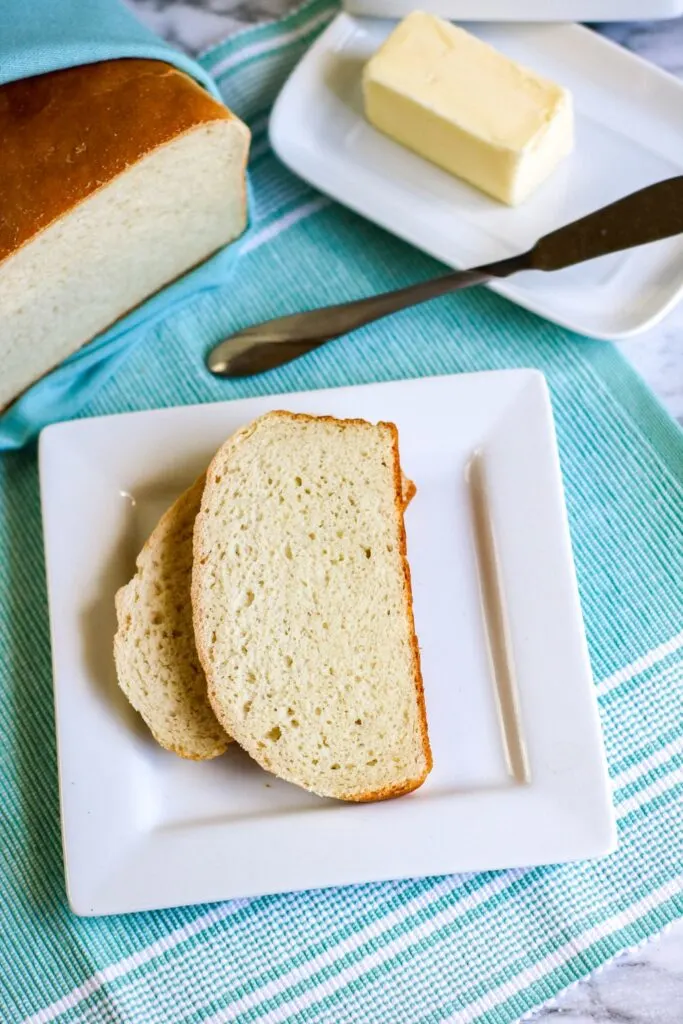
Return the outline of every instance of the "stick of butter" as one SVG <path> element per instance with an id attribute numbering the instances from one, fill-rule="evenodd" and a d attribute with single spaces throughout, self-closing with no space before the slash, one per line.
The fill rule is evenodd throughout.
<path id="1" fill-rule="evenodd" d="M 364 68 L 363 87 L 366 116 L 374 126 L 408 148 L 501 201 L 513 205 L 520 203 L 545 180 L 573 147 L 573 116 L 571 95 L 564 89 L 524 68 L 465 31 L 437 17 L 417 11 L 404 18 Z"/>

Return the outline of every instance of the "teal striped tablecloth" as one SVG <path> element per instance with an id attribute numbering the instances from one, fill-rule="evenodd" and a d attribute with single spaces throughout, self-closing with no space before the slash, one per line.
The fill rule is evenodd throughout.
<path id="1" fill-rule="evenodd" d="M 0 813 L 2 817 L 0 912 L 0 1020 L 166 1024 L 212 1021 L 410 1024 L 447 1021 L 512 1022 L 624 949 L 647 939 L 683 912 L 683 440 L 678 429 L 613 347 L 574 337 L 482 290 L 447 298 L 363 330 L 267 377 L 232 383 L 212 380 L 203 368 L 202 354 L 232 327 L 297 307 L 328 302 L 406 283 L 439 270 L 431 260 L 315 193 L 280 167 L 269 152 L 266 132 L 269 104 L 287 72 L 334 11 L 319 0 L 285 21 L 248 31 L 204 56 L 227 101 L 253 125 L 253 221 L 229 283 L 219 293 L 202 295 L 155 327 L 98 392 L 81 415 L 362 382 L 501 367 L 536 366 L 546 374 L 552 391 L 581 593 L 618 817 L 619 850 L 606 859 L 572 865 L 374 884 L 105 919 L 75 919 L 66 907 L 61 858 L 48 631 L 35 447 L 4 455 L 0 462 Z"/>

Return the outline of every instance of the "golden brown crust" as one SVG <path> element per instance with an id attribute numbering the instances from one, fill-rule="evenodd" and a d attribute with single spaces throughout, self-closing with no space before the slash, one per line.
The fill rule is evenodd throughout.
<path id="1" fill-rule="evenodd" d="M 407 780 L 404 784 L 385 788 L 381 790 L 346 796 L 344 799 L 355 802 L 374 802 L 394 798 L 413 791 L 421 786 L 432 769 L 433 761 L 428 732 L 426 707 L 423 682 L 420 663 L 419 648 L 414 622 L 412 591 L 410 570 L 407 554 L 407 542 L 404 519 L 404 512 L 408 502 L 404 502 L 402 491 L 402 477 L 400 465 L 398 428 L 392 422 L 380 422 L 378 426 L 384 426 L 390 429 L 393 439 L 394 459 L 395 506 L 400 528 L 400 552 L 402 560 L 406 608 L 411 636 L 411 647 L 413 658 L 413 673 L 418 707 L 419 723 L 426 765 L 423 774 L 412 780 Z M 417 489 L 413 483 L 415 494 Z"/>
<path id="2" fill-rule="evenodd" d="M 403 510 L 405 511 L 417 493 L 417 488 L 414 482 L 408 478 L 402 473 L 401 476 L 402 502 Z"/>
<path id="3" fill-rule="evenodd" d="M 417 636 L 415 631 L 410 570 L 407 555 L 407 544 L 403 512 L 418 489 L 413 482 L 409 498 L 405 501 L 398 440 L 398 429 L 394 423 L 380 421 L 379 425 L 391 430 L 394 454 L 394 473 L 395 509 L 399 524 L 399 543 L 403 569 L 405 602 L 410 631 L 414 679 L 423 752 L 425 757 L 425 770 L 421 775 L 402 784 L 360 794 L 345 794 L 339 798 L 351 802 L 377 802 L 404 795 L 420 787 L 432 769 L 433 762 L 428 733 L 427 718 Z M 217 698 L 212 665 L 202 642 L 202 613 L 199 596 L 200 592 L 198 576 L 193 567 L 202 561 L 201 523 L 206 499 L 205 489 L 200 510 L 195 521 L 191 599 L 196 643 L 199 659 L 207 679 L 209 700 L 219 722 L 227 733 L 231 732 L 230 724 L 224 719 L 222 706 Z M 294 413 L 284 410 L 274 410 L 267 416 L 277 416 L 285 419 L 311 421 L 321 421 L 336 424 L 368 426 L 370 422 L 361 418 L 341 419 L 328 415 L 317 416 L 303 413 Z M 243 440 L 252 434 L 262 416 L 227 439 L 225 444 Z M 207 470 L 207 480 L 214 473 L 216 464 L 222 456 L 224 444 L 218 450 Z M 265 770 L 270 770 L 258 756 L 256 750 L 246 750 Z"/>
<path id="4" fill-rule="evenodd" d="M 75 206 L 107 184 L 148 153 L 200 125 L 234 116 L 189 76 L 162 61 L 126 58 L 75 67 L 13 82 L 0 87 L 0 138 L 3 144 L 0 165 L 0 194 L 3 203 L 0 219 L 0 262 Z"/>

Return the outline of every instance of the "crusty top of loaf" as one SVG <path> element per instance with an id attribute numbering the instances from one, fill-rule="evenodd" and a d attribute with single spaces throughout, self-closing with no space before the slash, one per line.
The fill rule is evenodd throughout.
<path id="1" fill-rule="evenodd" d="M 3 144 L 0 165 L 0 262 L 76 205 L 153 150 L 201 124 L 234 116 L 189 76 L 162 61 L 126 58 L 75 67 L 13 82 L 0 87 L 0 138 Z"/>

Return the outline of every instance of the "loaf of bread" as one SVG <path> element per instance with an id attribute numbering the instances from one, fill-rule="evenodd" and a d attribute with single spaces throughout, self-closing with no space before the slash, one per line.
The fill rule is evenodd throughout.
<path id="1" fill-rule="evenodd" d="M 279 413 L 264 416 L 229 439 L 211 462 L 195 526 L 192 592 L 195 639 L 207 680 L 209 699 L 222 726 L 264 769 L 320 795 L 355 801 L 379 800 L 409 792 L 425 781 L 431 762 L 407 558 L 397 432 L 393 424 Z"/>
<path id="2" fill-rule="evenodd" d="M 241 234 L 246 224 L 245 168 L 250 138 L 248 128 L 187 75 L 163 62 L 143 59 L 120 59 L 77 67 L 7 84 L 0 88 L 0 410 L 25 388 L 153 293 Z"/>
<path id="3" fill-rule="evenodd" d="M 135 576 L 116 594 L 117 632 L 113 643 L 119 686 L 146 723 L 158 743 L 167 750 L 193 760 L 208 760 L 223 753 L 231 741 L 216 719 L 208 699 L 206 680 L 196 651 L 190 598 L 194 524 L 201 502 L 205 479 L 203 474 L 164 514 L 137 558 Z M 414 483 L 402 475 L 402 500 L 405 508 L 416 492 Z"/>

